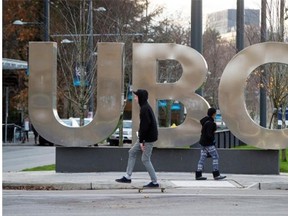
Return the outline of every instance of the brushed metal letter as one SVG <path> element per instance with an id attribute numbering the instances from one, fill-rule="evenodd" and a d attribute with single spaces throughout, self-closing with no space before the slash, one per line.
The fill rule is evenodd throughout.
<path id="1" fill-rule="evenodd" d="M 186 46 L 174 44 L 133 44 L 133 90 L 140 88 L 148 89 L 149 95 L 149 102 L 155 113 L 156 113 L 156 100 L 163 99 L 178 100 L 187 108 L 187 114 L 185 120 L 182 124 L 175 128 L 159 128 L 159 138 L 155 145 L 157 147 L 178 147 L 190 145 L 198 141 L 199 139 L 201 128 L 199 121 L 206 113 L 209 106 L 207 101 L 202 97 L 196 94 L 195 90 L 200 87 L 205 80 L 208 71 L 206 62 L 202 55 L 192 48 Z M 177 60 L 181 65 L 183 70 L 182 77 L 175 83 L 156 83 L 157 65 L 157 60 L 168 60 L 166 59 Z M 133 102 L 133 110 L 132 114 L 133 120 L 133 131 L 138 130 L 139 120 L 139 105 Z"/>
<path id="2" fill-rule="evenodd" d="M 30 70 L 29 85 L 29 116 L 36 130 L 46 139 L 56 144 L 64 146 L 77 146 L 82 147 L 95 144 L 107 138 L 117 126 L 121 112 L 121 94 L 123 90 L 123 61 L 124 43 L 99 43 L 98 48 L 97 99 L 97 108 L 95 116 L 90 124 L 76 128 L 69 127 L 59 122 L 59 117 L 57 111 L 56 100 L 57 94 L 57 44 L 54 42 L 30 42 L 29 47 L 29 66 Z"/>
<path id="3" fill-rule="evenodd" d="M 288 44 L 276 42 L 267 42 L 250 46 L 240 52 L 229 62 L 224 71 L 220 81 L 219 92 L 219 104 L 223 118 L 228 127 L 234 135 L 244 142 L 250 145 L 265 149 L 282 149 L 288 147 L 288 129 L 274 130 L 264 128 L 255 123 L 249 114 L 245 105 L 245 98 L 244 93 L 247 79 L 249 75 L 254 69 L 263 64 L 275 62 L 288 64 Z"/>

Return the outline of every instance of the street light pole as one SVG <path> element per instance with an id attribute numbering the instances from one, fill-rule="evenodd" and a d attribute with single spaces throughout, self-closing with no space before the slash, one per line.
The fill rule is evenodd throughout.
<path id="1" fill-rule="evenodd" d="M 191 47 L 197 51 L 202 54 L 203 45 L 202 32 L 202 0 L 191 0 Z M 201 97 L 203 94 L 203 90 L 201 86 L 200 88 L 196 90 L 196 93 L 200 95 Z"/>
<path id="2" fill-rule="evenodd" d="M 44 8 L 44 41 L 49 41 L 50 29 L 50 0 L 43 0 Z"/>
<path id="3" fill-rule="evenodd" d="M 15 25 L 42 25 L 42 26 L 44 30 L 43 37 L 43 41 L 50 41 L 50 0 L 43 0 L 43 10 L 44 14 L 42 20 L 42 22 L 25 22 L 21 20 L 16 20 L 12 23 Z"/>
<path id="4" fill-rule="evenodd" d="M 93 19 L 93 12 L 95 11 L 100 12 L 104 12 L 107 10 L 103 7 L 101 7 L 94 9 L 93 6 L 93 0 L 89 0 L 88 12 L 88 16 L 87 20 L 88 24 L 88 28 L 83 35 L 81 30 L 81 34 L 63 34 L 49 35 L 52 37 L 74 37 L 76 36 L 81 38 L 82 37 L 87 37 L 88 39 L 88 58 L 86 58 L 87 72 L 86 80 L 84 81 L 90 81 L 89 85 L 90 85 L 89 91 L 88 112 L 89 112 L 87 117 L 92 118 L 94 114 L 94 91 L 95 85 L 93 81 L 94 73 L 93 74 L 95 59 L 95 55 L 98 55 L 97 54 L 94 50 L 94 36 L 104 36 L 101 34 L 94 34 Z M 66 38 L 61 41 L 61 43 L 77 43 L 77 41 L 71 40 L 70 40 Z M 80 56 L 83 58 L 83 53 L 81 54 L 80 52 Z M 79 62 L 84 62 L 84 59 L 83 59 Z M 114 34 L 109 34 L 112 35 L 116 35 Z M 81 39 L 80 42 L 81 44 Z"/>
<path id="5" fill-rule="evenodd" d="M 94 106 L 94 90 L 93 75 L 92 77 L 93 72 L 93 68 L 94 52 L 93 33 L 93 1 L 91 0 L 89 0 L 89 13 L 88 17 L 89 29 L 88 28 L 89 34 L 89 38 L 88 36 L 89 43 L 88 41 L 89 47 L 89 52 L 88 71 L 88 75 L 90 78 L 90 83 L 89 83 L 91 86 L 89 102 L 89 117 L 93 118 Z"/>
<path id="6" fill-rule="evenodd" d="M 6 87 L 5 90 L 5 96 L 6 102 L 5 100 L 6 105 L 5 114 L 5 138 L 4 140 L 6 144 L 7 142 L 7 134 L 8 130 L 7 129 L 8 123 L 8 119 L 9 111 L 8 113 L 9 107 L 9 87 Z"/>
<path id="7" fill-rule="evenodd" d="M 244 47 L 244 0 L 237 0 L 237 5 L 236 28 L 236 48 L 237 52 L 241 51 Z"/>
<path id="8" fill-rule="evenodd" d="M 263 82 L 266 76 L 265 65 L 262 65 L 260 71 L 261 69 L 260 78 L 260 119 L 260 126 L 265 127 L 265 129 L 267 125 L 266 112 L 267 114 L 266 107 L 266 91 L 264 85 L 263 87 Z M 266 0 L 261 0 L 261 42 L 265 42 L 266 40 Z"/>
<path id="9" fill-rule="evenodd" d="M 202 0 L 191 0 L 191 47 L 196 50 L 200 53 L 202 54 L 202 49 L 203 51 L 202 45 L 203 47 L 202 34 Z"/>

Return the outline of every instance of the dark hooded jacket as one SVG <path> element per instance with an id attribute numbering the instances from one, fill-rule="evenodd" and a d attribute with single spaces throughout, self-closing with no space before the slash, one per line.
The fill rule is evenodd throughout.
<path id="1" fill-rule="evenodd" d="M 217 129 L 216 123 L 214 122 L 214 118 L 207 116 L 200 120 L 200 122 L 202 126 L 201 135 L 199 143 L 203 146 L 208 146 L 215 145 L 215 135 L 214 137 L 215 132 Z"/>
<path id="2" fill-rule="evenodd" d="M 135 92 L 132 92 L 138 96 L 138 101 L 140 108 L 140 122 L 138 134 L 140 143 L 151 142 L 155 142 L 158 138 L 158 130 L 156 121 L 153 110 L 152 109 L 148 102 L 148 93 L 145 89 L 140 89 Z"/>

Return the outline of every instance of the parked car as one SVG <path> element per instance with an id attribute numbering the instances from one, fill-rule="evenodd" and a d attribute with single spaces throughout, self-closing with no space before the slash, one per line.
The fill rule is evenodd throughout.
<path id="1" fill-rule="evenodd" d="M 278 120 L 278 129 L 281 129 L 282 127 L 282 120 Z M 288 120 L 286 120 L 285 123 L 286 128 L 288 128 Z"/>
<path id="2" fill-rule="evenodd" d="M 84 126 L 90 123 L 93 119 L 91 118 L 84 118 Z M 70 118 L 73 122 L 76 121 L 77 125 L 78 128 L 80 124 L 80 118 Z"/>
<path id="3" fill-rule="evenodd" d="M 132 120 L 123 120 L 123 143 L 132 143 Z M 117 128 L 117 129 L 108 139 L 108 141 L 112 147 L 113 146 L 119 145 L 119 128 Z"/>
<path id="4" fill-rule="evenodd" d="M 225 123 L 222 119 L 222 115 L 219 113 L 217 113 L 215 118 L 215 122 L 217 126 L 217 130 L 222 130 L 227 128 Z"/>
<path id="5" fill-rule="evenodd" d="M 52 146 L 55 144 L 47 140 L 40 135 L 39 136 L 39 145 L 42 146 L 47 145 Z"/>
<path id="6" fill-rule="evenodd" d="M 60 119 L 62 123 L 66 125 L 66 126 L 75 127 L 79 127 L 80 119 L 81 118 L 75 118 L 71 117 L 68 119 Z M 44 138 L 40 135 L 39 136 L 39 145 L 43 145 L 42 146 L 46 145 L 53 146 L 54 144 Z M 85 125 L 91 122 L 92 120 L 92 118 L 85 118 L 84 121 L 84 125 Z"/>

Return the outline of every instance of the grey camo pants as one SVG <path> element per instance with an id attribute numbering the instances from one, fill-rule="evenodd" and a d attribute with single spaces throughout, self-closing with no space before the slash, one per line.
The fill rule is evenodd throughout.
<path id="1" fill-rule="evenodd" d="M 197 171 L 203 171 L 204 164 L 205 160 L 207 158 L 208 152 L 211 155 L 213 163 L 213 171 L 218 171 L 219 169 L 219 156 L 216 148 L 215 145 L 211 145 L 213 146 L 201 146 L 201 153 L 197 168 Z"/>
<path id="2" fill-rule="evenodd" d="M 131 176 L 135 165 L 137 155 L 141 153 L 142 153 L 142 155 L 141 159 L 153 183 L 157 183 L 157 179 L 155 171 L 150 159 L 152 154 L 153 148 L 153 143 L 146 142 L 145 145 L 145 149 L 143 153 L 140 146 L 139 140 L 138 139 L 137 141 L 129 151 L 129 155 L 127 167 L 126 171 L 127 175 Z"/>

